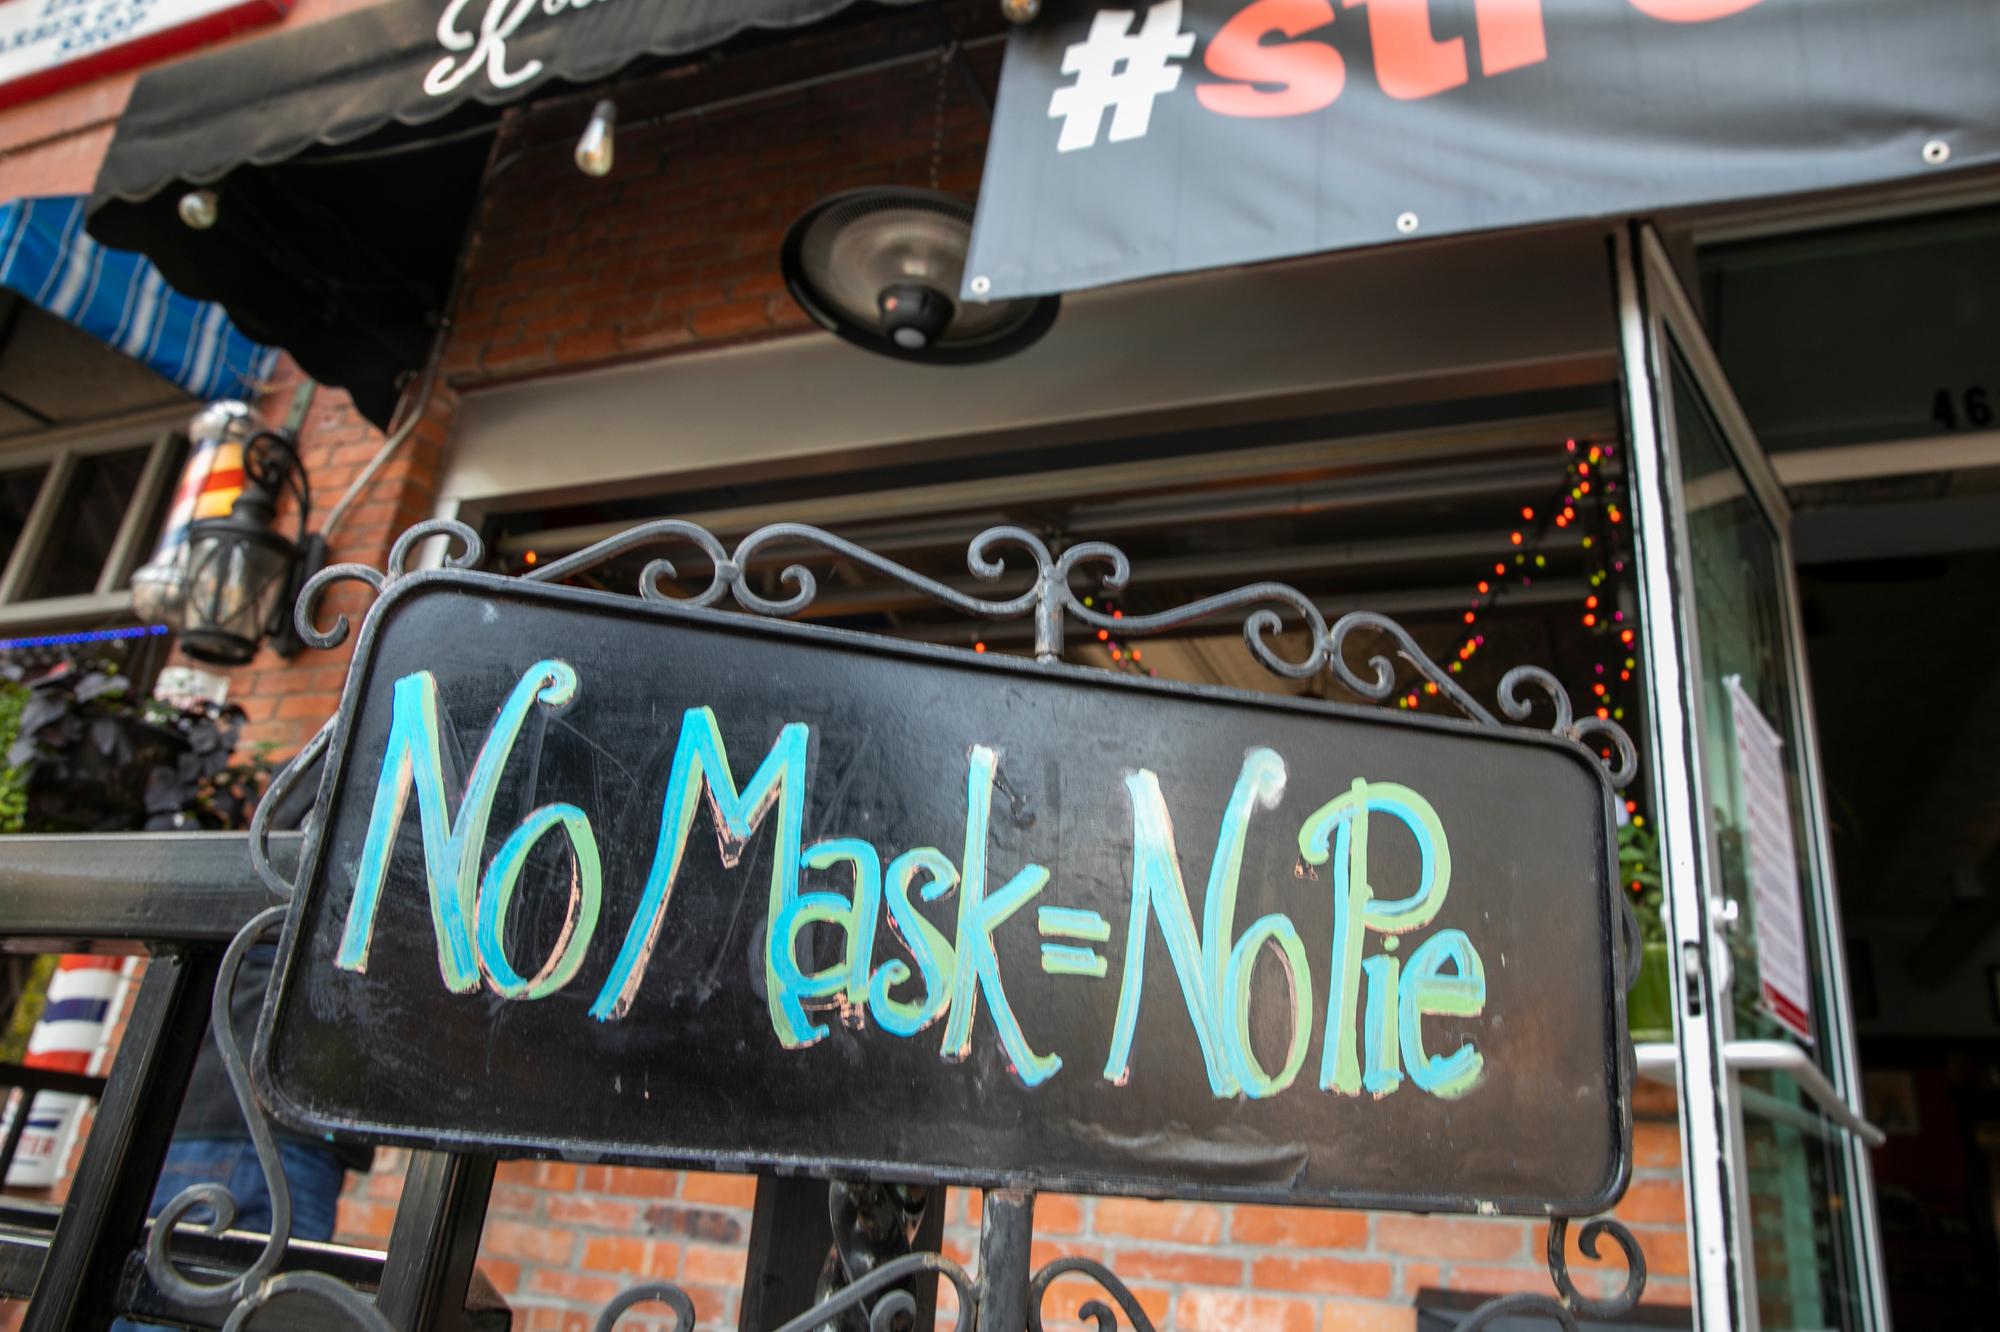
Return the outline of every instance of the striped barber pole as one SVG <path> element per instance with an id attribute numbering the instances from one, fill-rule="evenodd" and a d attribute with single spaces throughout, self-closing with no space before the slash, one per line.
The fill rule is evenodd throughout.
<path id="1" fill-rule="evenodd" d="M 186 544 L 192 522 L 202 519 L 227 516 L 243 488 L 243 448 L 239 440 L 216 437 L 195 440 L 174 493 L 150 564 L 168 564 L 178 559 Z"/>
<path id="2" fill-rule="evenodd" d="M 78 1074 L 96 1075 L 109 1055 L 110 1025 L 126 982 L 127 960 L 89 956 L 64 956 L 50 981 L 45 1007 L 32 1034 L 23 1061 L 26 1066 Z M 4 1183 L 10 1187 L 45 1188 L 55 1184 L 76 1133 L 86 1097 L 42 1091 L 34 1097 L 18 1150 Z M 6 1110 L 6 1124 L 18 1110 L 19 1097 Z"/>

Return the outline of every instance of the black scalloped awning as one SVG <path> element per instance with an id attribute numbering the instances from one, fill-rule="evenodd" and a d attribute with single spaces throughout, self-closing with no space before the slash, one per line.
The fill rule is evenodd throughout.
<path id="1" fill-rule="evenodd" d="M 176 288 L 194 297 L 221 302 L 249 336 L 285 348 L 316 379 L 350 389 L 361 411 L 380 424 L 392 411 L 399 381 L 425 360 L 478 186 L 499 109 L 553 83 L 588 86 L 646 57 L 673 57 L 714 46 L 751 29 L 790 29 L 827 18 L 858 0 L 387 0 L 376 6 L 319 24 L 284 31 L 149 72 L 138 82 L 96 181 L 88 230 L 107 246 L 145 252 Z M 215 188 L 223 201 L 217 226 L 197 233 L 178 221 L 177 200 L 198 185 Z M 488 11 L 526 16 L 502 44 L 481 41 Z M 441 40 L 441 15 L 455 18 L 453 43 Z"/>

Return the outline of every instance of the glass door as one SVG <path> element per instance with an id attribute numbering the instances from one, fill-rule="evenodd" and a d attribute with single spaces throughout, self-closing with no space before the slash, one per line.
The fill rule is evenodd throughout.
<path id="1" fill-rule="evenodd" d="M 1811 1332 L 1885 1327 L 1867 1149 L 1881 1137 L 1863 1120 L 1789 543 L 1790 514 L 1781 488 L 1733 397 L 1656 232 L 1644 226 L 1615 238 L 1645 625 L 1654 700 L 1652 740 L 1676 995 L 1674 1063 L 1681 1098 L 1695 1304 L 1703 1326 Z"/>

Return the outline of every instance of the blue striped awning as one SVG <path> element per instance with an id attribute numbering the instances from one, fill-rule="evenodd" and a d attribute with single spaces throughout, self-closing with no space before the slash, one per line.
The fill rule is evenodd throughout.
<path id="1" fill-rule="evenodd" d="M 252 384 L 269 377 L 277 352 L 250 340 L 237 329 L 220 305 L 192 300 L 171 288 L 154 265 L 139 254 L 105 248 L 86 234 L 83 197 L 20 199 L 0 205 L 0 283 L 161 374 L 200 400 L 249 396 Z"/>

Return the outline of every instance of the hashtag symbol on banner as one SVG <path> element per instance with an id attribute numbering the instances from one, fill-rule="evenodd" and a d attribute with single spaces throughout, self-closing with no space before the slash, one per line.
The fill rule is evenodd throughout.
<path id="1" fill-rule="evenodd" d="M 1085 40 L 1066 48 L 1060 71 L 1076 77 L 1074 83 L 1056 90 L 1050 98 L 1049 117 L 1063 120 L 1057 151 L 1070 153 L 1096 144 L 1106 109 L 1113 111 L 1108 139 L 1117 143 L 1146 135 L 1154 99 L 1177 88 L 1183 68 L 1171 62 L 1191 55 L 1196 35 L 1181 31 L 1182 0 L 1161 0 L 1149 8 L 1144 22 L 1134 34 L 1135 10 L 1098 10 Z"/>

